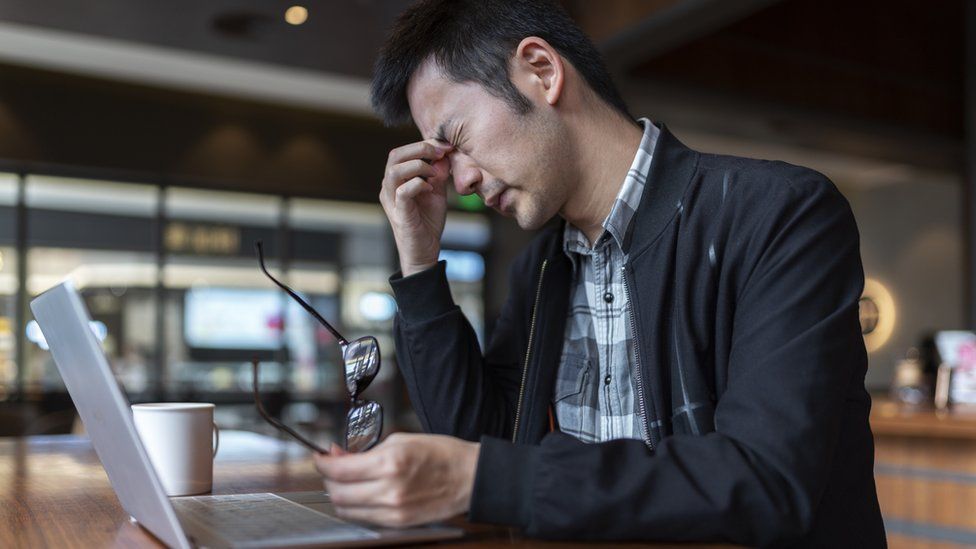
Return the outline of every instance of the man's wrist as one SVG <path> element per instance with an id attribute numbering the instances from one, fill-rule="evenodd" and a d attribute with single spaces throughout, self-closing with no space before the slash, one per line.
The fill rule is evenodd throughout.
<path id="1" fill-rule="evenodd" d="M 436 259 L 430 262 L 419 262 L 413 263 L 401 262 L 401 270 L 402 276 L 406 277 L 429 269 L 438 263 Z"/>
<path id="2" fill-rule="evenodd" d="M 446 265 L 445 261 L 439 261 L 426 270 L 407 276 L 402 273 L 396 273 L 390 277 L 390 282 L 398 307 L 398 314 L 401 319 L 409 323 L 424 322 L 437 317 L 455 309 L 456 305 L 451 295 L 450 287 L 446 274 Z"/>
<path id="3" fill-rule="evenodd" d="M 460 473 L 461 477 L 459 498 L 458 513 L 467 513 L 470 508 L 471 498 L 473 490 L 477 468 L 478 457 L 480 453 L 480 443 L 465 443 L 465 450 L 460 461 Z"/>

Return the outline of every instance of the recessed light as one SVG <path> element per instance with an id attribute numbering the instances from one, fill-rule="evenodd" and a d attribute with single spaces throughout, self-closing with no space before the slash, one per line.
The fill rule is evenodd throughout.
<path id="1" fill-rule="evenodd" d="M 274 25 L 277 19 L 268 14 L 249 11 L 230 11 L 217 14 L 211 22 L 215 30 L 228 37 L 240 39 L 256 38 Z"/>
<path id="2" fill-rule="evenodd" d="M 300 25 L 307 21 L 308 15 L 307 9 L 304 6 L 296 5 L 288 8 L 285 12 L 285 21 L 292 25 Z"/>

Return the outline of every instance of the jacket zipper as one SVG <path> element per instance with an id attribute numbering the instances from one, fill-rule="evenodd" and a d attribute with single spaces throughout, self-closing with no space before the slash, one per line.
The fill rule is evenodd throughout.
<path id="1" fill-rule="evenodd" d="M 530 358 L 533 343 L 536 321 L 544 276 L 549 259 L 545 259 L 541 266 L 538 285 L 532 312 L 528 342 L 524 363 L 520 388 L 518 398 L 512 438 L 512 442 L 515 443 L 517 437 L 521 410 Z"/>
<path id="2" fill-rule="evenodd" d="M 636 305 L 633 301 L 628 280 L 628 274 L 624 265 L 621 270 L 625 290 L 629 305 L 629 315 L 631 333 L 634 338 L 635 360 L 635 368 L 638 396 L 638 404 L 643 430 L 645 444 L 652 450 L 654 446 L 651 440 L 647 417 L 642 371 L 640 359 L 640 338 L 636 328 Z"/>

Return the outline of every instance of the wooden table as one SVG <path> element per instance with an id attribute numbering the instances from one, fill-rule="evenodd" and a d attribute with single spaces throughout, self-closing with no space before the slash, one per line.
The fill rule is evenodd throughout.
<path id="1" fill-rule="evenodd" d="M 0 439 L 0 548 L 69 547 L 162 547 L 151 535 L 130 521 L 120 505 L 88 440 L 78 436 L 61 435 Z M 268 491 L 304 491 L 321 489 L 321 481 L 307 452 L 296 444 L 242 431 L 226 431 L 221 433 L 221 445 L 214 470 L 214 494 L 223 494 Z M 548 543 L 522 538 L 515 530 L 473 525 L 458 519 L 451 523 L 466 530 L 465 539 L 442 543 L 437 547 L 506 546 L 539 547 L 595 547 L 596 544 Z M 653 544 L 654 547 L 702 547 L 685 544 L 677 545 Z"/>

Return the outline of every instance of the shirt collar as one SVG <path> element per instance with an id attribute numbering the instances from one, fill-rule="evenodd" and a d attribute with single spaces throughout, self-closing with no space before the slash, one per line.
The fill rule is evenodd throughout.
<path id="1" fill-rule="evenodd" d="M 645 188 L 653 157 L 653 153 L 660 130 L 646 118 L 642 118 L 637 121 L 643 126 L 643 135 L 631 166 L 609 214 L 602 224 L 604 231 L 591 248 L 586 237 L 582 231 L 569 223 L 565 224 L 563 243 L 566 254 L 575 262 L 576 254 L 589 254 L 612 240 L 622 249 L 635 213 Z"/>

